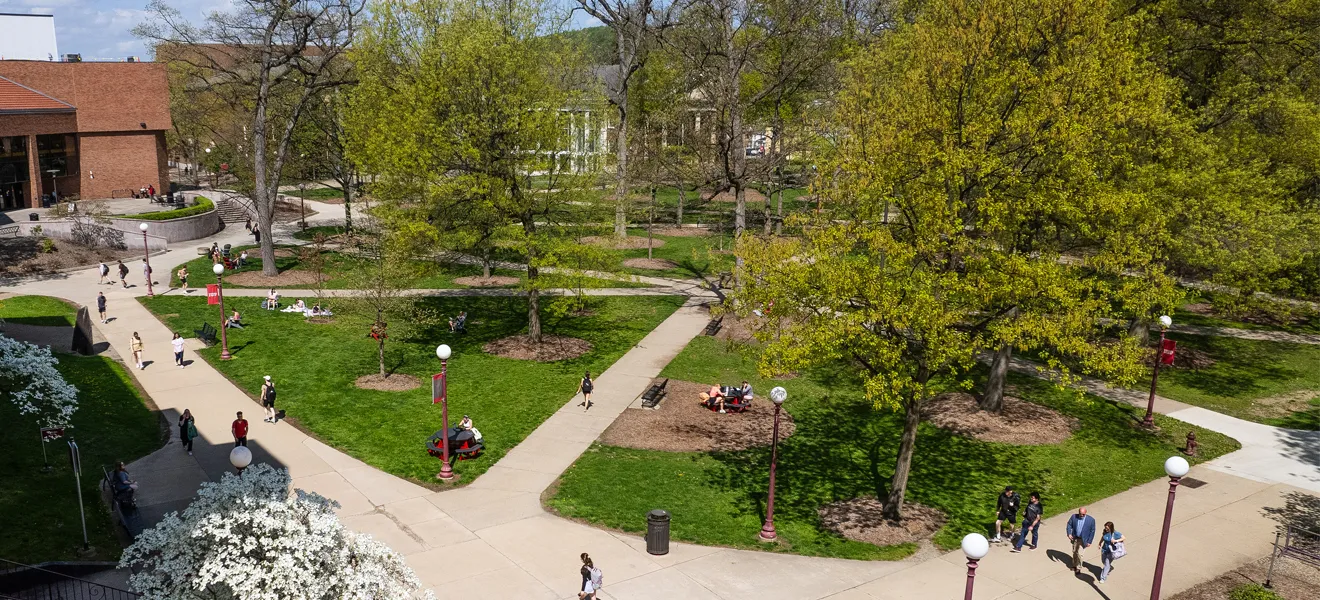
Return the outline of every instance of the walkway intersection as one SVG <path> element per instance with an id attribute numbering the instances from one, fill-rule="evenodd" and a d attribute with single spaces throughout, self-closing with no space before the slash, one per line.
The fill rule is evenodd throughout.
<path id="1" fill-rule="evenodd" d="M 543 599 L 576 598 L 580 552 L 589 552 L 604 571 L 607 583 L 602 599 L 916 599 L 961 597 L 966 562 L 957 550 L 922 562 L 870 562 L 808 557 L 674 543 L 668 556 L 649 556 L 640 537 L 598 529 L 554 516 L 541 507 L 540 496 L 647 386 L 657 374 L 707 324 L 702 298 L 696 295 L 597 378 L 593 410 L 581 412 L 574 397 L 477 480 L 462 488 L 436 492 L 378 470 L 321 443 L 285 423 L 262 423 L 256 403 L 202 360 L 184 369 L 169 368 L 169 330 L 133 299 L 145 288 L 105 288 L 114 320 L 97 328 L 119 356 L 128 356 L 127 342 L 133 331 L 141 333 L 152 365 L 132 373 L 169 419 L 191 408 L 201 436 L 191 458 L 176 442 L 128 466 L 141 485 L 138 498 L 148 520 L 186 505 L 202 481 L 215 480 L 228 469 L 229 424 L 237 410 L 247 411 L 252 427 L 248 442 L 257 460 L 289 469 L 295 486 L 339 501 L 341 519 L 349 527 L 372 535 L 404 556 L 427 587 L 443 598 Z M 1268 553 L 1274 527 L 1262 509 L 1282 505 L 1284 496 L 1301 488 L 1320 492 L 1320 442 L 1312 432 L 1288 432 L 1169 402 L 1160 407 L 1172 416 L 1237 437 L 1244 449 L 1193 469 L 1190 476 L 1207 482 L 1203 487 L 1180 487 L 1164 587 L 1167 596 Z M 976 598 L 1019 600 L 1069 598 L 1134 599 L 1148 597 L 1167 483 L 1158 479 L 1091 505 L 1091 515 L 1123 524 L 1129 551 L 1105 586 L 1096 587 L 1098 551 L 1089 553 L 1085 574 L 1075 576 L 1067 566 L 1063 514 L 1044 522 L 1040 550 L 1013 555 L 997 545 L 977 570 Z M 98 290 L 91 270 L 47 280 L 5 286 L 5 292 L 53 295 L 88 305 Z M 182 243 L 152 260 L 156 273 L 168 273 L 195 256 L 193 249 L 213 240 Z M 319 214 L 309 221 L 329 220 L 343 208 L 308 202 Z M 247 242 L 242 231 L 216 237 L 221 244 Z M 617 293 L 654 293 L 661 290 L 627 289 Z M 669 282 L 662 293 L 688 292 L 671 289 L 681 282 Z M 249 295 L 257 291 L 227 290 L 227 294 Z"/>

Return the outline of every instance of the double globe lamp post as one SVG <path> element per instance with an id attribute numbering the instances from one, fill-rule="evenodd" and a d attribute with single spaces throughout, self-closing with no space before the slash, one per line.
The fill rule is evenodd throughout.
<path id="1" fill-rule="evenodd" d="M 777 536 L 773 522 L 776 466 L 777 460 L 777 444 L 779 436 L 779 428 L 781 407 L 787 396 L 786 390 L 782 387 L 774 387 L 770 393 L 770 397 L 775 406 L 773 423 L 772 453 L 769 477 L 769 483 L 766 518 L 759 536 L 761 540 L 769 542 L 776 540 Z"/>

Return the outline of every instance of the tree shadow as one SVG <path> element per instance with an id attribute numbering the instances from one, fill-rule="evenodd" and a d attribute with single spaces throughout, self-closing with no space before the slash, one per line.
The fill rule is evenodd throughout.
<path id="1" fill-rule="evenodd" d="M 1263 515 L 1279 522 L 1279 531 L 1283 531 L 1286 527 L 1303 528 L 1320 535 L 1320 497 L 1300 492 L 1289 492 L 1284 495 L 1284 505 L 1280 507 L 1265 507 L 1261 510 Z"/>

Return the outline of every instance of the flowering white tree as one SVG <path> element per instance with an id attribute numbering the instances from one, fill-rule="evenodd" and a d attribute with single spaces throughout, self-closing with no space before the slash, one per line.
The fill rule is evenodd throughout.
<path id="1" fill-rule="evenodd" d="M 0 394 L 12 401 L 23 415 L 35 415 L 41 427 L 67 427 L 77 407 L 77 389 L 66 382 L 56 367 L 57 362 L 49 349 L 0 335 Z"/>
<path id="2" fill-rule="evenodd" d="M 420 582 L 399 555 L 370 537 L 346 529 L 332 512 L 339 504 L 316 494 L 297 490 L 290 496 L 288 471 L 257 463 L 240 475 L 225 472 L 220 482 L 203 483 L 196 498 L 181 514 L 169 513 L 155 528 L 144 531 L 122 555 L 120 567 L 135 569 L 129 584 L 147 600 L 237 599 L 254 600 L 357 600 L 410 598 L 417 595 Z"/>

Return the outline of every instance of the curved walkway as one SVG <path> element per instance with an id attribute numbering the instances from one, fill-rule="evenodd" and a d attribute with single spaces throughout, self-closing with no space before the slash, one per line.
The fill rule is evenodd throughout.
<path id="1" fill-rule="evenodd" d="M 596 407 L 588 414 L 575 409 L 576 398 L 569 401 L 480 478 L 461 489 L 435 492 L 382 472 L 313 439 L 285 423 L 267 424 L 253 417 L 249 444 L 257 459 L 289 469 L 295 486 L 337 499 L 344 524 L 374 536 L 404 555 L 426 585 L 443 597 L 519 599 L 576 598 L 578 553 L 590 552 L 606 573 L 605 599 L 675 599 L 947 598 L 959 594 L 966 574 L 959 551 L 921 562 L 864 562 L 675 544 L 667 556 L 650 556 L 637 536 L 609 532 L 553 516 L 542 509 L 539 496 L 638 395 L 656 374 L 705 326 L 706 317 L 694 298 L 597 378 Z M 90 304 L 97 291 L 107 291 L 113 321 L 97 327 L 123 357 L 131 331 L 142 333 L 151 365 L 133 374 L 169 419 L 188 407 L 194 413 L 201 436 L 193 458 L 172 444 L 129 467 L 142 484 L 140 503 L 159 512 L 184 507 L 200 483 L 228 471 L 229 423 L 238 409 L 259 415 L 257 404 L 202 360 L 178 370 L 168 361 L 168 330 L 133 298 L 145 289 L 96 286 L 96 276 L 89 271 L 8 287 L 3 291 L 51 295 Z M 1065 567 L 1062 516 L 1049 519 L 1042 528 L 1042 551 L 1011 555 L 999 547 L 980 563 L 976 598 L 1144 598 L 1147 594 L 1166 485 L 1157 480 L 1093 504 L 1091 513 L 1126 524 L 1130 553 L 1102 594 L 1089 576 L 1076 576 Z M 1191 474 L 1210 485 L 1181 492 L 1164 587 L 1170 594 L 1267 553 L 1272 526 L 1261 509 L 1282 504 L 1281 496 L 1292 491 L 1288 485 L 1233 476 L 1214 468 L 1197 467 Z M 187 243 L 152 261 L 158 273 L 168 273 L 190 258 L 199 241 Z M 1254 439 L 1244 439 L 1244 452 L 1257 448 Z M 242 231 L 216 241 L 248 237 Z"/>

